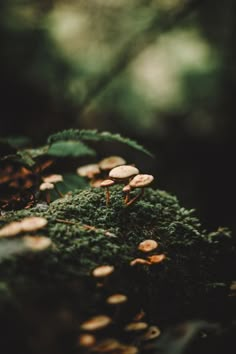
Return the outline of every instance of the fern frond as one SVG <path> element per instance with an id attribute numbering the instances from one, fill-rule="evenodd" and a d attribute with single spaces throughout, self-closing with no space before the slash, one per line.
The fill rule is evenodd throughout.
<path id="1" fill-rule="evenodd" d="M 92 141 L 97 141 L 118 142 L 123 143 L 150 156 L 153 157 L 153 155 L 146 149 L 135 141 L 128 138 L 124 138 L 119 134 L 113 134 L 109 132 L 99 132 L 96 130 L 77 130 L 71 129 L 69 130 L 65 130 L 61 132 L 51 135 L 48 139 L 48 143 L 51 144 L 62 140 L 67 141 L 67 140 Z"/>
<path id="2" fill-rule="evenodd" d="M 72 140 L 59 140 L 51 144 L 48 150 L 47 154 L 52 156 L 63 157 L 71 156 L 75 157 L 84 156 L 92 156 L 96 155 L 96 152 L 92 149 L 80 141 Z"/>

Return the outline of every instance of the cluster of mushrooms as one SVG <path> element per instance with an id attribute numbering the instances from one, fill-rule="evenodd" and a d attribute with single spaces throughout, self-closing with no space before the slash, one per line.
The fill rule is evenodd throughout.
<path id="1" fill-rule="evenodd" d="M 106 205 L 108 206 L 110 202 L 110 196 L 109 187 L 110 187 L 116 184 L 124 184 L 123 191 L 125 196 L 124 199 L 124 203 L 127 207 L 132 204 L 136 201 L 143 195 L 144 189 L 146 186 L 150 185 L 154 178 L 152 175 L 146 174 L 140 174 L 138 168 L 132 165 L 126 165 L 126 161 L 122 157 L 116 156 L 111 156 L 102 160 L 97 164 L 91 164 L 80 167 L 77 169 L 77 173 L 81 176 L 91 179 L 91 186 L 96 187 L 100 187 L 105 188 L 106 192 Z M 142 191 L 132 198 L 130 196 L 131 191 L 138 188 Z M 98 179 L 97 176 L 104 174 L 103 179 Z"/>

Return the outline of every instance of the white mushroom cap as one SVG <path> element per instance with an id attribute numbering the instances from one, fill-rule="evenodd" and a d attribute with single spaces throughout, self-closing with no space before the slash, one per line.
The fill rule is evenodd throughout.
<path id="1" fill-rule="evenodd" d="M 108 187 L 113 185 L 116 183 L 112 180 L 108 179 L 104 180 L 103 180 L 100 185 L 100 187 Z"/>
<path id="2" fill-rule="evenodd" d="M 106 301 L 109 304 L 114 305 L 126 302 L 128 298 L 127 297 L 126 295 L 122 294 L 114 294 L 110 296 L 109 296 Z"/>
<path id="3" fill-rule="evenodd" d="M 154 179 L 155 178 L 151 175 L 145 174 L 138 174 L 130 181 L 129 186 L 133 188 L 141 188 L 146 186 L 150 184 Z"/>
<path id="4" fill-rule="evenodd" d="M 14 236 L 22 232 L 22 227 L 20 222 L 11 222 L 0 229 L 0 238 L 3 237 L 9 237 Z"/>
<path id="5" fill-rule="evenodd" d="M 142 241 L 138 246 L 138 249 L 143 252 L 149 252 L 157 248 L 158 247 L 158 243 L 154 240 L 146 240 Z"/>
<path id="6" fill-rule="evenodd" d="M 92 275 L 95 277 L 105 277 L 111 274 L 114 270 L 114 266 L 107 265 L 104 265 L 97 267 L 93 270 Z"/>
<path id="7" fill-rule="evenodd" d="M 139 171 L 136 167 L 129 165 L 123 165 L 114 168 L 110 171 L 109 176 L 111 179 L 118 180 L 126 179 L 138 174 L 139 172 Z"/>
<path id="8" fill-rule="evenodd" d="M 54 189 L 54 185 L 52 183 L 48 182 L 43 182 L 40 186 L 39 188 L 41 192 L 42 191 Z"/>
<path id="9" fill-rule="evenodd" d="M 21 220 L 21 225 L 23 233 L 24 232 L 28 232 L 35 231 L 42 228 L 47 225 L 47 221 L 46 219 L 42 217 L 33 216 L 31 217 L 27 217 Z"/>
<path id="10" fill-rule="evenodd" d="M 105 315 L 100 315 L 91 318 L 82 324 L 80 327 L 82 330 L 93 331 L 101 329 L 105 327 L 111 323 L 111 318 Z"/>
<path id="11" fill-rule="evenodd" d="M 98 164 L 89 164 L 87 165 L 82 166 L 76 169 L 77 173 L 77 174 L 83 177 L 93 178 L 95 175 L 100 173 L 100 170 Z"/>
<path id="12" fill-rule="evenodd" d="M 63 176 L 59 174 L 53 174 L 45 177 L 43 177 L 43 181 L 47 183 L 47 182 L 49 183 L 53 183 L 62 182 L 63 180 Z"/>
<path id="13" fill-rule="evenodd" d="M 126 162 L 122 157 L 118 156 L 112 156 L 105 158 L 99 162 L 99 166 L 101 170 L 110 170 L 118 166 L 120 166 L 126 164 Z"/>
<path id="14" fill-rule="evenodd" d="M 25 245 L 29 250 L 36 251 L 42 251 L 48 248 L 52 245 L 52 242 L 50 238 L 43 236 L 28 236 L 28 235 L 23 237 L 23 241 Z"/>
<path id="15" fill-rule="evenodd" d="M 148 326 L 149 325 L 145 322 L 134 322 L 127 324 L 125 327 L 125 331 L 136 331 L 145 330 Z"/>

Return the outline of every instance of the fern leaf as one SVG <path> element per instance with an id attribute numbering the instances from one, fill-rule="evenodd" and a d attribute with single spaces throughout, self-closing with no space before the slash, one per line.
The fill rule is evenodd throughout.
<path id="1" fill-rule="evenodd" d="M 48 139 L 48 143 L 51 144 L 62 140 L 67 141 L 65 140 L 93 141 L 97 141 L 118 142 L 123 143 L 150 156 L 153 157 L 153 155 L 146 149 L 135 141 L 128 138 L 124 138 L 119 134 L 113 134 L 109 132 L 99 132 L 96 130 L 77 130 L 71 129 L 69 130 L 65 130 L 61 132 L 51 135 Z"/>
<path id="2" fill-rule="evenodd" d="M 84 156 L 88 155 L 92 156 L 96 155 L 95 151 L 80 141 L 72 140 L 58 140 L 51 144 L 49 148 L 47 154 L 53 156 L 61 157 L 74 156 L 72 157 Z"/>

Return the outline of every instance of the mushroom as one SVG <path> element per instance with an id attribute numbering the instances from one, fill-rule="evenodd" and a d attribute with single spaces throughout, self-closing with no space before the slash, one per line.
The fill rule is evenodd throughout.
<path id="1" fill-rule="evenodd" d="M 110 170 L 118 166 L 125 165 L 126 163 L 126 162 L 122 157 L 118 156 L 112 156 L 105 158 L 98 163 L 99 166 L 101 170 L 106 170 L 104 171 Z"/>
<path id="2" fill-rule="evenodd" d="M 121 353 L 120 350 L 122 347 L 121 343 L 115 339 L 111 338 L 106 339 L 102 340 L 94 347 L 93 346 L 93 351 L 101 353 L 115 353 L 117 349 L 117 353 Z"/>
<path id="3" fill-rule="evenodd" d="M 137 347 L 132 345 L 122 345 L 121 350 L 121 352 L 119 353 L 124 354 L 135 354 L 139 353 L 139 351 Z"/>
<path id="4" fill-rule="evenodd" d="M 82 177 L 86 177 L 90 179 L 93 179 L 95 175 L 99 174 L 100 173 L 100 169 L 98 165 L 99 164 L 87 164 L 89 165 L 85 165 L 78 168 L 77 169 L 76 171 L 78 175 Z"/>
<path id="5" fill-rule="evenodd" d="M 82 324 L 80 327 L 82 330 L 90 331 L 94 331 L 99 330 L 105 327 L 111 323 L 111 318 L 105 315 L 99 315 L 94 317 L 93 317 L 83 323 Z"/>
<path id="6" fill-rule="evenodd" d="M 143 252 L 149 252 L 157 248 L 158 247 L 158 243 L 154 240 L 148 240 L 150 239 L 142 241 L 138 246 L 138 249 Z"/>
<path id="7" fill-rule="evenodd" d="M 124 189 L 123 187 L 123 191 L 125 195 L 124 203 L 127 204 L 129 201 L 129 199 L 131 188 L 129 184 L 127 185 L 125 185 Z"/>
<path id="8" fill-rule="evenodd" d="M 141 192 L 128 202 L 125 204 L 128 206 L 132 204 L 143 195 L 144 191 L 144 187 L 148 186 L 154 179 L 155 178 L 151 175 L 147 174 L 138 174 L 129 182 L 129 186 L 134 189 L 135 188 L 141 188 Z"/>
<path id="9" fill-rule="evenodd" d="M 147 329 L 148 325 L 146 322 L 132 322 L 128 324 L 125 327 L 125 331 L 138 331 Z"/>
<path id="10" fill-rule="evenodd" d="M 130 262 L 131 267 L 132 266 L 134 266 L 138 264 L 146 265 L 150 265 L 151 263 L 151 262 L 146 260 L 146 259 L 141 258 L 137 258 L 133 260 Z"/>
<path id="11" fill-rule="evenodd" d="M 55 189 L 55 190 L 60 197 L 63 197 L 63 195 L 58 189 L 56 185 L 56 183 L 64 181 L 63 180 L 63 176 L 59 174 L 53 174 L 45 177 L 43 177 L 43 181 L 46 183 L 50 183 L 54 185 Z"/>
<path id="12" fill-rule="evenodd" d="M 127 301 L 127 296 L 123 294 L 114 294 L 110 296 L 106 299 L 106 301 L 107 303 L 113 305 L 119 304 L 123 303 Z"/>
<path id="13" fill-rule="evenodd" d="M 23 237 L 23 241 L 27 249 L 34 251 L 42 251 L 49 248 L 52 244 L 52 242 L 50 238 L 43 236 L 28 236 L 28 235 Z"/>
<path id="14" fill-rule="evenodd" d="M 123 165 L 113 168 L 109 173 L 109 178 L 118 183 L 125 183 L 129 181 L 131 177 L 132 177 L 138 174 L 139 172 L 139 171 L 136 167 L 129 165 Z"/>
<path id="15" fill-rule="evenodd" d="M 156 264 L 161 262 L 167 257 L 163 254 L 159 254 L 157 255 L 153 255 L 148 257 L 149 260 L 151 264 Z"/>
<path id="16" fill-rule="evenodd" d="M 79 343 L 77 343 L 81 346 L 85 347 L 89 347 L 93 346 L 96 342 L 96 339 L 93 335 L 89 334 L 81 334 L 79 338 Z"/>
<path id="17" fill-rule="evenodd" d="M 160 336 L 161 332 L 159 328 L 156 326 L 150 326 L 147 331 L 142 337 L 141 339 L 145 341 L 147 340 L 151 340 L 156 338 Z"/>
<path id="18" fill-rule="evenodd" d="M 5 237 L 10 237 L 15 236 L 23 231 L 22 230 L 21 222 L 14 221 L 6 225 L 0 229 L 0 238 Z"/>
<path id="19" fill-rule="evenodd" d="M 93 270 L 92 275 L 97 278 L 102 278 L 107 276 L 111 274 L 114 270 L 114 266 L 107 265 L 103 265 L 98 267 L 97 267 Z"/>
<path id="20" fill-rule="evenodd" d="M 43 217 L 31 216 L 32 217 L 27 217 L 21 220 L 21 225 L 23 233 L 24 232 L 30 232 L 35 231 L 42 228 L 47 225 L 47 220 L 44 218 Z"/>
<path id="21" fill-rule="evenodd" d="M 50 204 L 51 199 L 50 197 L 50 193 L 49 191 L 53 189 L 54 189 L 54 185 L 52 183 L 48 182 L 43 182 L 40 186 L 40 188 L 39 186 L 40 191 L 45 192 L 45 196 L 47 204 Z"/>
<path id="22" fill-rule="evenodd" d="M 114 181 L 110 179 L 105 179 L 107 180 L 102 181 L 100 185 L 100 187 L 102 187 L 106 189 L 106 206 L 108 206 L 110 201 L 110 196 L 109 187 L 115 184 L 115 182 Z"/>

